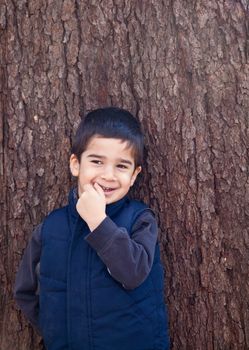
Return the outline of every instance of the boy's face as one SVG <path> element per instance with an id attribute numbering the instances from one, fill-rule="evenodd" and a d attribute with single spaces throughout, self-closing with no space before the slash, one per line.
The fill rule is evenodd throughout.
<path id="1" fill-rule="evenodd" d="M 82 154 L 79 162 L 76 156 L 72 153 L 70 160 L 70 168 L 73 175 L 74 176 L 78 177 L 78 190 L 79 196 L 82 194 L 84 185 L 98 183 L 104 192 L 107 204 L 115 202 L 124 197 L 128 192 L 130 188 L 134 183 L 138 174 L 141 170 L 141 167 L 135 168 L 135 164 L 134 157 L 132 153 L 132 149 L 127 147 L 127 142 L 117 139 L 94 136 L 90 140 L 86 149 Z"/>

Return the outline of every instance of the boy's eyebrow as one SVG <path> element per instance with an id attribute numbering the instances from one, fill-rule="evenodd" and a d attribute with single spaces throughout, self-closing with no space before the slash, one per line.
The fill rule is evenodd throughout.
<path id="1" fill-rule="evenodd" d="M 105 159 L 106 158 L 105 156 L 94 154 L 90 154 L 86 157 L 89 158 Z M 120 162 L 126 164 L 133 165 L 132 161 L 126 159 L 120 158 L 119 157 L 118 162 Z"/>
<path id="2" fill-rule="evenodd" d="M 86 157 L 89 158 L 91 157 L 92 158 L 97 158 L 101 159 L 106 158 L 104 156 L 93 154 L 91 154 Z"/>
<path id="3" fill-rule="evenodd" d="M 132 165 L 134 164 L 130 161 L 129 160 L 120 158 L 119 160 L 118 158 L 119 162 L 126 164 Z"/>

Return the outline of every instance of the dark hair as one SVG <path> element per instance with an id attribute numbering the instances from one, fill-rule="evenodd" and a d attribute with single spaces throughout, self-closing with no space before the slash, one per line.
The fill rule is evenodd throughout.
<path id="1" fill-rule="evenodd" d="M 143 160 L 143 154 L 144 144 L 143 135 L 139 121 L 129 112 L 124 109 L 113 107 L 107 107 L 94 110 L 90 112 L 82 119 L 76 132 L 72 147 L 72 153 L 76 155 L 80 162 L 81 155 L 85 150 L 90 140 L 94 136 L 99 135 L 100 137 L 120 139 L 128 142 L 128 146 L 132 148 L 136 167 L 141 165 Z"/>

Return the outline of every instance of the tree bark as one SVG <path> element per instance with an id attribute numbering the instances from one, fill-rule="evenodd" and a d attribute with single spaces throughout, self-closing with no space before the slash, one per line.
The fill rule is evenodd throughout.
<path id="1" fill-rule="evenodd" d="M 1 187 L 0 284 L 0 349 L 42 349 L 41 341 L 17 310 L 13 301 L 12 290 L 16 270 L 32 230 L 51 210 L 64 204 L 67 199 L 67 193 L 72 183 L 68 167 L 72 136 L 79 122 L 79 113 L 85 113 L 95 107 L 114 105 L 127 108 L 141 120 L 146 134 L 147 159 L 140 182 L 134 192 L 154 208 L 159 218 L 162 256 L 165 267 L 166 300 L 169 308 L 172 349 L 221 350 L 244 350 L 249 348 L 249 287 L 248 283 L 249 239 L 248 219 L 249 213 L 249 182 L 248 178 L 249 144 L 248 112 L 249 108 L 249 31 L 248 1 L 226 1 L 210 0 L 190 1 L 170 0 L 158 1 L 106 0 L 102 1 L 70 0 L 0 0 L 0 56 L 1 60 L 0 81 L 0 127 Z"/>

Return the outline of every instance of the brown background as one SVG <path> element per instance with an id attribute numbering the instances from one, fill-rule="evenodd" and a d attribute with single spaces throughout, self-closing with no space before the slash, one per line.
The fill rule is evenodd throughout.
<path id="1" fill-rule="evenodd" d="M 172 349 L 207 350 L 249 349 L 249 287 L 248 283 L 249 233 L 248 223 L 249 209 L 249 139 L 248 111 L 249 107 L 249 14 L 247 1 L 224 1 L 150 0 L 146 1 L 118 0 L 91 1 L 79 0 L 0 0 L 0 126 L 0 202 L 1 212 L 0 249 L 0 350 L 16 350 L 43 349 L 40 340 L 16 310 L 12 297 L 12 291 L 14 276 L 25 246 L 34 226 L 38 224 L 50 210 L 65 203 L 71 182 L 68 166 L 71 139 L 79 120 L 79 114 L 99 106 L 114 105 L 127 108 L 140 119 L 147 134 L 146 142 L 148 155 L 144 173 L 136 192 L 158 212 L 162 255 L 166 271 L 166 300 L 169 306 Z"/>

